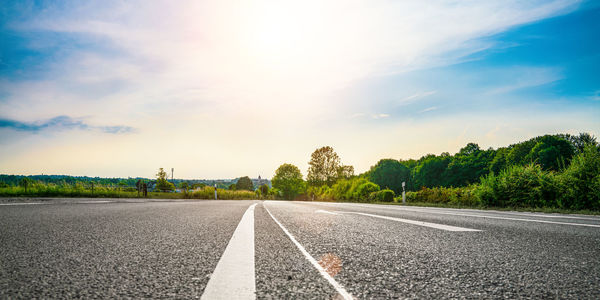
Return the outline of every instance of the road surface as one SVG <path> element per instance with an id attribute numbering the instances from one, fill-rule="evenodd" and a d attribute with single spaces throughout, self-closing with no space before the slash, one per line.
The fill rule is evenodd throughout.
<path id="1" fill-rule="evenodd" d="M 0 298 L 130 298 L 275 299 L 312 298 L 321 299 L 450 298 L 567 298 L 600 299 L 600 216 L 589 216 L 353 204 L 270 201 L 190 201 L 122 199 L 57 199 L 40 202 L 34 199 L 26 203 L 0 203 Z"/>

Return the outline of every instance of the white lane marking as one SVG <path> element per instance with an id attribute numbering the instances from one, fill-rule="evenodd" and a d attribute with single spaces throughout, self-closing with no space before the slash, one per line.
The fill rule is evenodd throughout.
<path id="1" fill-rule="evenodd" d="M 446 225 L 434 223 L 419 221 L 412 220 L 394 217 L 385 216 L 365 213 L 357 212 L 345 212 L 337 211 L 337 213 L 354 214 L 372 217 L 406 223 L 416 225 L 428 227 L 438 229 L 449 231 L 458 232 L 476 232 L 482 230 L 461 227 Z"/>
<path id="2" fill-rule="evenodd" d="M 555 215 L 549 214 L 545 214 L 529 212 L 514 212 L 508 211 L 486 210 L 486 211 L 470 209 L 450 209 L 430 207 L 412 208 L 405 207 L 401 207 L 393 206 L 392 209 L 398 210 L 402 210 L 420 212 L 430 212 L 437 211 L 449 213 L 453 213 L 457 211 L 466 211 L 476 213 L 478 213 L 482 216 L 486 216 L 480 214 L 490 214 L 503 215 L 501 214 L 516 215 L 526 217 L 555 218 L 564 219 L 576 219 L 596 221 L 600 221 L 600 217 L 586 216 Z M 362 207 L 374 207 L 364 204 L 354 204 Z"/>
<path id="3" fill-rule="evenodd" d="M 575 223 L 552 221 L 542 220 L 528 219 L 520 218 L 504 217 L 484 215 L 474 214 L 456 213 L 436 211 L 419 210 L 411 209 L 400 208 L 390 207 L 392 209 L 404 211 L 408 211 L 424 213 L 438 214 L 459 216 L 472 217 L 485 218 L 496 219 L 517 221 L 532 222 L 552 224 L 565 225 L 576 226 L 593 227 L 600 228 L 600 225 L 594 224 Z M 367 207 L 366 205 L 362 207 Z"/>
<path id="4" fill-rule="evenodd" d="M 104 200 L 90 200 L 88 201 L 78 201 L 73 203 L 80 204 L 87 204 L 104 203 L 112 203 L 116 201 Z"/>
<path id="5" fill-rule="evenodd" d="M 35 202 L 28 203 L 24 202 L 26 203 L 0 203 L 0 206 L 9 206 L 26 205 L 36 205 L 43 204 L 45 203 Z"/>
<path id="6" fill-rule="evenodd" d="M 335 215 L 340 215 L 339 213 L 323 210 L 318 210 L 314 212 L 319 213 L 323 213 Z"/>
<path id="7" fill-rule="evenodd" d="M 492 211 L 495 213 L 500 214 L 517 215 L 527 217 L 533 217 L 550 218 L 571 219 L 589 220 L 594 221 L 599 221 L 600 223 L 600 218 L 588 217 L 571 216 L 557 215 L 547 215 L 532 213 L 524 213 L 512 212 L 508 212 Z"/>
<path id="8" fill-rule="evenodd" d="M 250 206 L 246 211 L 243 216 L 219 261 L 200 299 L 255 299 L 255 257 L 254 234 L 254 209 L 257 203 Z"/>
<path id="9" fill-rule="evenodd" d="M 297 247 L 305 257 L 319 272 L 335 289 L 343 299 L 349 300 L 353 299 L 352 295 L 347 292 L 341 284 L 336 281 L 333 277 L 329 275 L 325 269 L 310 255 L 307 251 L 294 237 L 271 213 L 267 207 L 263 202 L 263 206 L 268 213 L 272 218 L 280 227 Z"/>

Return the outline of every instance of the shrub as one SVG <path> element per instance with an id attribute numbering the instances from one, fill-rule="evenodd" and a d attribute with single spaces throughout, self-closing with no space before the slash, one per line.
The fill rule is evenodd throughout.
<path id="1" fill-rule="evenodd" d="M 531 164 L 526 166 L 512 166 L 502 171 L 497 175 L 492 173 L 481 179 L 481 183 L 476 188 L 475 193 L 483 205 L 487 206 L 506 207 L 550 207 L 555 206 L 555 202 L 557 190 L 556 180 L 554 172 L 543 171 L 539 165 L 535 164 Z"/>
<path id="2" fill-rule="evenodd" d="M 558 206 L 562 208 L 577 209 L 585 209 L 600 210 L 600 153 L 594 145 L 589 145 L 584 148 L 583 152 L 574 157 L 570 165 L 563 173 L 558 175 L 555 183 L 560 189 L 557 196 Z"/>
<path id="3" fill-rule="evenodd" d="M 357 187 L 353 194 L 353 200 L 357 201 L 358 202 L 367 202 L 373 198 L 369 197 L 372 193 L 377 192 L 381 189 L 380 188 L 377 184 L 370 182 L 367 182 L 363 183 Z"/>
<path id="4" fill-rule="evenodd" d="M 393 190 L 387 189 L 385 189 L 378 192 L 377 193 L 377 201 L 382 202 L 393 202 L 394 200 L 395 194 Z"/>

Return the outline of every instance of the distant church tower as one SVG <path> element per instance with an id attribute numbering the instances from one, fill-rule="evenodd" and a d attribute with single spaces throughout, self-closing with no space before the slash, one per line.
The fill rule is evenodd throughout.
<path id="1" fill-rule="evenodd" d="M 258 179 L 258 187 L 262 186 L 261 185 L 261 177 L 259 174 Z"/>

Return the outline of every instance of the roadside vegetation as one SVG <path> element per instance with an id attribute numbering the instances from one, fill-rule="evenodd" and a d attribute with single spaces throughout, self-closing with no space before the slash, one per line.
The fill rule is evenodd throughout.
<path id="1" fill-rule="evenodd" d="M 566 134 L 539 136 L 523 142 L 496 149 L 481 149 L 476 143 L 469 143 L 453 156 L 446 152 L 439 155 L 428 154 L 417 160 L 382 159 L 364 173 L 356 175 L 352 166 L 342 164 L 341 159 L 332 147 L 327 146 L 316 149 L 311 155 L 306 180 L 298 167 L 288 163 L 282 164 L 276 171 L 272 181 L 251 179 L 246 176 L 230 181 L 169 180 L 165 171 L 161 167 L 153 180 L 140 178 L 114 179 L 63 177 L 16 176 L 0 175 L 0 197 L 140 197 L 140 184 L 147 183 L 151 188 L 147 197 L 159 198 L 214 199 L 215 184 L 219 199 L 276 199 L 383 203 L 400 202 L 404 181 L 406 194 L 406 204 L 413 205 L 489 208 L 498 208 L 600 212 L 600 147 L 595 137 L 584 133 L 575 136 Z"/>

